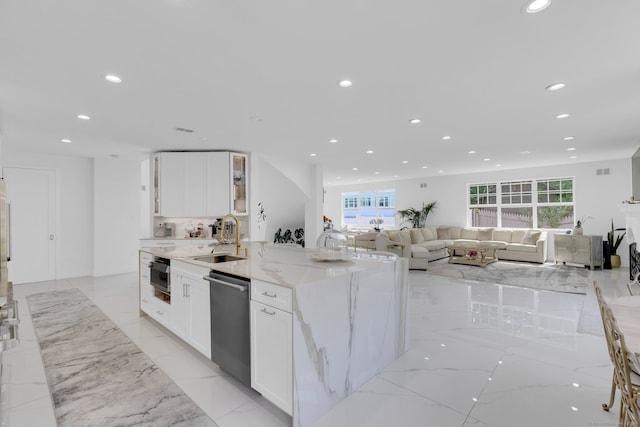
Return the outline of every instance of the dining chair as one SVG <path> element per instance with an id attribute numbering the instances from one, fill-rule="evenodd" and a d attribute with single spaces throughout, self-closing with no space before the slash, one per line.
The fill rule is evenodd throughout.
<path id="1" fill-rule="evenodd" d="M 614 366 L 614 372 L 615 380 L 621 393 L 620 411 L 619 418 L 619 426 L 628 427 L 636 427 L 640 426 L 640 408 L 637 401 L 640 397 L 640 386 L 634 382 L 633 377 L 634 373 L 632 372 L 630 358 L 632 354 L 627 347 L 625 341 L 624 336 L 620 330 L 609 306 L 605 307 L 607 319 L 612 335 L 612 351 Z"/>
<path id="2" fill-rule="evenodd" d="M 602 403 L 602 410 L 609 411 L 613 405 L 615 398 L 616 389 L 618 385 L 616 381 L 617 380 L 616 373 L 616 369 L 614 361 L 612 342 L 613 338 L 610 323 L 608 318 L 609 316 L 610 310 L 603 296 L 602 291 L 597 282 L 598 281 L 594 281 L 594 286 L 603 325 L 604 333 L 609 354 L 611 360 L 614 365 L 614 370 L 612 378 L 612 382 L 609 403 Z"/>
<path id="3" fill-rule="evenodd" d="M 627 284 L 626 285 L 630 295 L 632 296 L 636 295 L 640 295 L 640 283 L 638 280 L 640 273 L 636 273 L 636 274 L 632 282 Z M 637 288 L 637 292 L 634 292 L 633 288 Z"/>

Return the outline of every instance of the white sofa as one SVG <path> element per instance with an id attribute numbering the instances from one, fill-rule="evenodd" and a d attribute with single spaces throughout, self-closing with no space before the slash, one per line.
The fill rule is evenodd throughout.
<path id="1" fill-rule="evenodd" d="M 544 263 L 547 257 L 546 248 L 547 233 L 541 230 L 529 229 L 481 228 L 451 226 L 439 226 L 400 230 L 386 230 L 379 233 L 376 237 L 376 250 L 394 252 L 401 256 L 409 258 L 409 269 L 427 269 L 428 262 L 448 256 L 448 247 L 454 244 L 472 247 L 484 244 L 495 244 L 498 248 L 497 259 L 540 263 Z"/>

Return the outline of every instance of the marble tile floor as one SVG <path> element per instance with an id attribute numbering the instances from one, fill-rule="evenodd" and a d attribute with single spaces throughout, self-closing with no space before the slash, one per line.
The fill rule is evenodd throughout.
<path id="1" fill-rule="evenodd" d="M 314 427 L 437 426 L 473 427 L 524 426 L 617 426 L 617 406 L 609 413 L 602 411 L 601 403 L 608 399 L 612 370 L 603 335 L 599 335 L 601 323 L 592 287 L 585 296 L 509 287 L 435 276 L 413 270 L 410 274 L 411 344 L 410 350 L 317 422 Z M 91 299 L 221 427 L 265 427 L 290 425 L 291 419 L 252 390 L 242 385 L 152 321 L 138 315 L 137 274 L 86 277 L 14 286 L 15 298 L 20 301 L 20 345 L 2 356 L 4 371 L 0 404 L 0 426 L 56 426 L 52 405 L 25 296 L 32 293 L 78 287 Z M 628 268 L 589 272 L 591 281 L 598 280 L 608 298 L 626 294 Z"/>

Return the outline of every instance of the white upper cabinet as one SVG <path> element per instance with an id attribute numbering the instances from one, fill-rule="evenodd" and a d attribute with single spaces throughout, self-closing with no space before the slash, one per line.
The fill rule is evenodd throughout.
<path id="1" fill-rule="evenodd" d="M 206 176 L 207 190 L 206 199 L 208 216 L 224 216 L 230 212 L 230 163 L 229 158 L 230 156 L 228 152 L 209 152 L 207 155 L 207 178 Z"/>
<path id="2" fill-rule="evenodd" d="M 160 152 L 154 159 L 154 214 L 167 217 L 188 217 L 223 216 L 231 212 L 240 215 L 248 215 L 247 204 L 248 197 L 247 178 L 247 155 L 225 152 Z"/>
<path id="3" fill-rule="evenodd" d="M 236 215 L 248 215 L 248 203 L 249 199 L 248 190 L 248 157 L 246 154 L 234 153 L 230 153 L 231 181 L 231 212 Z"/>

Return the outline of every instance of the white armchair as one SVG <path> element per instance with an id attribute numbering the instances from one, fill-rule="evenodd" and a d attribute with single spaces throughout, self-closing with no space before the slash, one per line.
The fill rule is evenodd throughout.
<path id="1" fill-rule="evenodd" d="M 367 250 L 376 250 L 376 236 L 380 233 L 376 232 L 368 232 L 362 233 L 354 236 L 354 247 L 357 251 L 357 248 L 362 248 Z"/>

